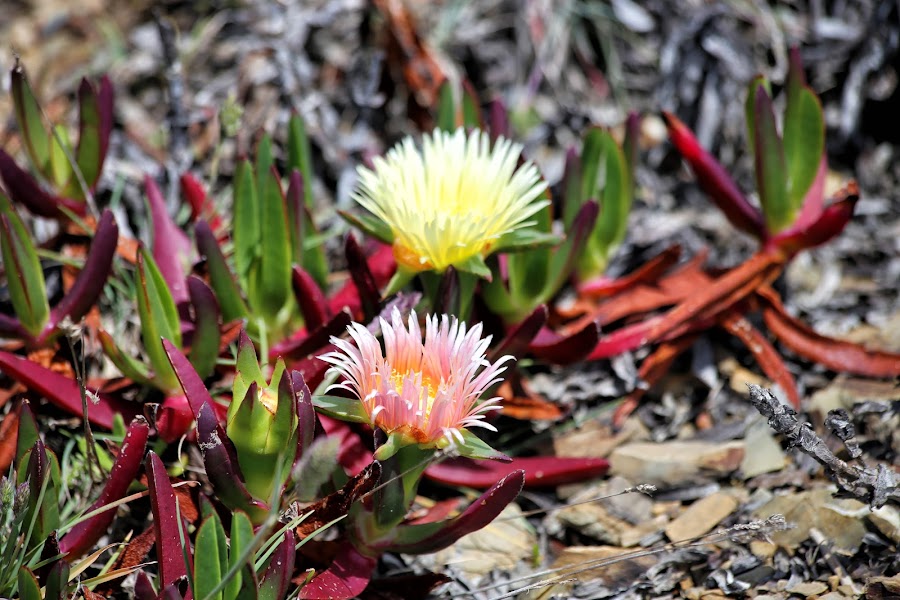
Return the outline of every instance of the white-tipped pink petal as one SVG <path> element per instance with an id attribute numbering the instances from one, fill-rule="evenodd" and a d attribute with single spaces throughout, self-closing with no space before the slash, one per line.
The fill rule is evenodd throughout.
<path id="1" fill-rule="evenodd" d="M 471 427 L 495 428 L 484 421 L 485 414 L 499 409 L 500 398 L 494 397 L 479 403 L 479 397 L 500 380 L 510 356 L 505 356 L 491 364 L 485 356 L 491 337 L 481 338 L 482 326 L 477 324 L 469 329 L 454 317 L 432 315 L 426 316 L 424 341 L 415 312 L 411 313 L 405 325 L 399 311 L 395 308 L 389 321 L 380 320 L 384 345 L 384 352 L 373 334 L 360 324 L 354 323 L 347 328 L 352 342 L 331 338 L 336 350 L 319 357 L 331 366 L 329 370 L 345 379 L 329 387 L 349 390 L 361 399 L 371 423 L 388 433 L 398 433 L 410 443 L 439 446 L 463 440 L 460 430 Z"/>

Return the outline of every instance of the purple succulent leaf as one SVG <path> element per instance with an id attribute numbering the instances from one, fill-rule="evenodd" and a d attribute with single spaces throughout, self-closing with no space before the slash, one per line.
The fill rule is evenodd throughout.
<path id="1" fill-rule="evenodd" d="M 195 418 L 199 421 L 202 407 L 207 404 L 211 407 L 213 403 L 212 397 L 191 363 L 180 350 L 168 340 L 163 339 L 162 344 L 177 378 L 180 383 L 189 402 Z"/>
<path id="2" fill-rule="evenodd" d="M 110 137 L 114 122 L 114 90 L 111 82 L 107 74 L 100 79 L 99 89 L 96 102 L 100 119 L 99 124 L 100 148 L 100 162 L 101 166 L 105 162 L 105 158 L 108 151 Z"/>
<path id="3" fill-rule="evenodd" d="M 292 273 L 292 281 L 294 293 L 304 319 L 307 330 L 312 331 L 322 326 L 329 319 L 328 300 L 312 276 L 300 266 L 294 265 Z"/>
<path id="4" fill-rule="evenodd" d="M 150 578 L 144 571 L 140 570 L 137 574 L 134 587 L 135 600 L 154 600 L 158 597 Z"/>
<path id="5" fill-rule="evenodd" d="M 363 320 L 367 321 L 377 314 L 379 305 L 381 301 L 381 296 L 377 282 L 369 266 L 365 252 L 352 234 L 347 237 L 345 245 L 345 250 L 348 268 L 352 279 L 358 291 L 364 315 Z"/>
<path id="6" fill-rule="evenodd" d="M 189 300 L 185 274 L 183 266 L 184 260 L 190 253 L 190 243 L 186 235 L 175 223 L 169 215 L 159 187 L 151 177 L 145 175 L 144 181 L 153 227 L 153 257 L 171 293 L 176 305 L 181 305 Z"/>
<path id="7" fill-rule="evenodd" d="M 81 417 L 83 413 L 79 386 L 77 382 L 31 361 L 8 352 L 0 351 L 0 371 L 15 379 L 30 389 L 42 395 L 59 408 L 77 417 Z M 98 393 L 88 400 L 88 417 L 91 423 L 108 430 L 112 429 L 116 414 L 120 414 L 128 421 L 138 414 L 139 405 L 106 394 Z"/>
<path id="8" fill-rule="evenodd" d="M 64 205 L 71 209 L 75 207 L 46 192 L 28 172 L 19 167 L 10 155 L 0 148 L 0 176 L 11 199 L 27 207 L 29 211 L 36 215 L 48 218 L 63 220 L 69 218 L 60 209 L 60 205 Z M 83 209 L 74 211 L 83 215 Z"/>
<path id="9" fill-rule="evenodd" d="M 576 333 L 567 337 L 561 337 L 546 328 L 542 329 L 529 346 L 529 352 L 536 357 L 544 359 L 553 364 L 563 365 L 570 364 L 585 359 L 597 345 L 600 337 L 600 328 L 596 323 L 592 322 Z"/>
<path id="10" fill-rule="evenodd" d="M 197 421 L 198 433 L 198 444 L 202 452 L 208 478 L 219 499 L 232 510 L 244 510 L 253 519 L 264 516 L 268 508 L 264 503 L 254 499 L 245 486 L 234 446 L 221 425 L 211 405 L 206 402 L 201 408 Z"/>
<path id="11" fill-rule="evenodd" d="M 146 420 L 139 416 L 134 419 L 129 426 L 123 443 L 104 487 L 99 497 L 86 512 L 92 512 L 124 497 L 130 485 L 136 478 L 143 462 L 149 430 L 149 426 Z M 116 515 L 116 510 L 107 510 L 75 525 L 60 541 L 60 551 L 67 555 L 65 559 L 70 561 L 87 553 L 106 532 Z"/>
<path id="12" fill-rule="evenodd" d="M 0 314 L 0 337 L 18 338 L 23 339 L 30 337 L 28 333 L 16 318 L 3 314 Z"/>
<path id="13" fill-rule="evenodd" d="M 463 536 L 483 528 L 496 518 L 508 504 L 514 501 L 523 488 L 525 477 L 524 470 L 517 470 L 504 477 L 472 503 L 466 510 L 457 517 L 442 522 L 402 526 L 398 527 L 392 540 L 380 548 L 386 551 L 390 551 L 416 554 L 436 552 L 453 544 Z"/>
<path id="14" fill-rule="evenodd" d="M 301 360 L 323 349 L 329 343 L 329 339 L 333 336 L 341 336 L 352 321 L 349 311 L 343 310 L 336 314 L 324 325 L 313 331 L 303 338 L 287 341 L 273 347 L 270 353 L 270 358 L 281 356 L 286 359 Z"/>
<path id="15" fill-rule="evenodd" d="M 221 316 L 218 303 L 212 290 L 203 280 L 191 274 L 187 282 L 190 301 L 193 307 L 194 319 L 190 342 L 190 357 L 192 363 L 202 378 L 209 377 L 213 372 L 218 354 L 221 338 Z"/>
<path id="16" fill-rule="evenodd" d="M 41 337 L 50 336 L 67 316 L 76 323 L 87 313 L 97 300 L 109 275 L 118 242 L 118 227 L 110 210 L 104 210 L 99 222 L 84 265 L 70 290 L 51 311 L 49 322 Z"/>
<path id="17" fill-rule="evenodd" d="M 293 574 L 296 551 L 295 546 L 295 536 L 291 529 L 284 532 L 282 540 L 273 554 L 269 563 L 259 583 L 259 600 L 281 600 L 285 598 L 290 588 Z"/>
<path id="18" fill-rule="evenodd" d="M 510 128 L 508 111 L 504 101 L 497 99 L 490 103 L 489 112 L 489 128 L 491 139 L 494 140 L 500 136 L 510 138 Z"/>
<path id="19" fill-rule="evenodd" d="M 505 355 L 511 355 L 515 357 L 522 357 L 526 352 L 529 345 L 548 320 L 548 308 L 542 304 L 533 310 L 530 315 L 509 330 L 506 336 L 491 353 L 489 359 L 492 363 Z"/>
<path id="20" fill-rule="evenodd" d="M 292 393 L 296 400 L 298 444 L 295 462 L 300 460 L 304 452 L 312 442 L 315 436 L 317 420 L 311 393 L 300 371 L 292 370 L 290 374 L 290 385 Z"/>
<path id="21" fill-rule="evenodd" d="M 187 576 L 188 570 L 193 570 L 192 552 L 187 551 L 189 565 L 186 564 L 180 539 L 189 540 L 188 531 L 177 509 L 177 501 L 164 465 L 161 460 L 154 452 L 150 451 L 145 462 L 154 527 L 156 535 L 156 551 L 159 573 L 159 583 L 163 589 L 178 582 L 182 578 Z"/>
<path id="22" fill-rule="evenodd" d="M 348 600 L 357 596 L 364 591 L 370 580 L 378 559 L 364 555 L 357 551 L 350 542 L 344 542 L 336 553 L 335 559 L 329 568 L 316 576 L 300 590 L 299 598 L 303 600 Z"/>

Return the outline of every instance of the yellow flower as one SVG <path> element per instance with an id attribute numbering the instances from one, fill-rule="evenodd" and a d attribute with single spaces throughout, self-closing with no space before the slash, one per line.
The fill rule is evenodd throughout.
<path id="1" fill-rule="evenodd" d="M 476 129 L 467 134 L 461 127 L 452 133 L 438 130 L 424 137 L 420 150 L 409 136 L 385 155 L 374 160 L 374 170 L 362 167 L 358 168 L 359 184 L 353 195 L 354 199 L 388 227 L 392 235 L 393 251 L 398 264 L 413 272 L 432 270 L 441 272 L 452 265 L 467 271 L 498 247 L 502 238 L 532 224 L 529 219 L 550 202 L 541 196 L 547 187 L 534 164 L 527 161 L 518 166 L 522 146 L 500 137 L 491 145 L 489 135 Z"/>

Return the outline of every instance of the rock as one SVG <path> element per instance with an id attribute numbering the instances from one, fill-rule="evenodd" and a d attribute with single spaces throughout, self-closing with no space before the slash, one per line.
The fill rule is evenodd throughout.
<path id="1" fill-rule="evenodd" d="M 562 524 L 573 528 L 602 542 L 617 546 L 634 545 L 643 537 L 660 529 L 659 521 L 651 520 L 653 501 L 645 495 L 638 492 L 620 494 L 625 490 L 633 487 L 631 482 L 621 477 L 613 477 L 608 480 L 581 488 L 578 492 L 567 498 L 569 506 L 560 510 L 555 517 Z M 626 531 L 629 544 L 623 544 L 622 536 Z"/>
<path id="2" fill-rule="evenodd" d="M 775 438 L 771 429 L 765 420 L 759 420 L 749 427 L 744 439 L 747 448 L 753 449 L 749 452 L 746 452 L 740 466 L 741 473 L 746 480 L 761 474 L 781 470 L 785 465 L 786 458 L 780 444 Z"/>
<path id="3" fill-rule="evenodd" d="M 811 581 L 809 582 L 803 582 L 795 584 L 785 589 L 789 592 L 807 597 L 818 595 L 824 593 L 829 587 L 824 583 L 816 581 Z"/>
<path id="4" fill-rule="evenodd" d="M 831 592 L 825 594 L 818 597 L 818 600 L 846 600 L 848 597 L 839 592 L 835 591 Z"/>
<path id="5" fill-rule="evenodd" d="M 871 511 L 869 519 L 882 534 L 896 543 L 900 543 L 900 511 L 894 505 L 886 505 Z"/>
<path id="6" fill-rule="evenodd" d="M 570 571 L 578 569 L 577 575 L 571 575 L 579 581 L 594 580 L 600 580 L 609 588 L 618 590 L 628 589 L 647 569 L 656 564 L 658 557 L 649 555 L 635 557 L 623 555 L 629 554 L 627 550 L 621 547 L 605 546 L 572 546 L 565 549 L 556 559 L 551 566 L 551 570 L 560 569 L 571 567 Z M 580 571 L 593 564 L 594 568 Z M 566 571 L 562 571 L 560 575 L 565 576 Z"/>
<path id="7" fill-rule="evenodd" d="M 770 535 L 771 541 L 781 547 L 792 550 L 809 537 L 810 529 L 815 528 L 832 543 L 835 551 L 849 556 L 856 552 L 867 530 L 862 517 L 866 514 L 867 508 L 864 504 L 855 500 L 834 499 L 832 487 L 813 490 L 777 496 L 754 512 L 756 518 L 764 519 L 774 514 L 783 514 L 789 525 L 794 525 L 793 529 L 774 532 Z"/>
<path id="8" fill-rule="evenodd" d="M 700 536 L 710 531 L 737 508 L 738 503 L 732 496 L 724 492 L 719 492 L 695 502 L 665 528 L 666 536 L 673 542 L 683 541 Z"/>
<path id="9" fill-rule="evenodd" d="M 661 443 L 640 442 L 627 444 L 615 449 L 610 456 L 611 474 L 620 475 L 633 482 L 672 487 L 698 482 L 727 475 L 735 471 L 740 465 L 744 457 L 744 441 L 734 441 L 723 443 L 718 443 L 699 441 L 672 441 Z"/>
<path id="10" fill-rule="evenodd" d="M 578 504 L 561 509 L 558 513 L 556 518 L 563 524 L 573 528 L 585 535 L 604 543 L 616 546 L 620 545 L 622 533 L 632 528 L 629 523 L 610 514 L 606 507 L 598 503 L 590 503 L 588 504 Z M 577 496 L 570 501 L 575 503 Z"/>
<path id="11" fill-rule="evenodd" d="M 536 539 L 533 529 L 524 518 L 514 518 L 521 516 L 521 509 L 515 504 L 510 504 L 502 511 L 497 519 L 481 529 L 465 536 L 449 547 L 432 555 L 434 568 L 439 569 L 448 564 L 452 564 L 475 584 L 486 574 L 495 569 L 512 569 L 520 560 L 528 560 L 532 558 Z"/>
<path id="12" fill-rule="evenodd" d="M 611 427 L 596 420 L 589 421 L 580 427 L 562 434 L 553 441 L 554 450 L 556 455 L 562 457 L 598 457 L 605 458 L 617 447 L 636 438 L 646 439 L 648 430 L 636 419 L 627 419 L 619 431 L 614 432 Z"/>
<path id="13" fill-rule="evenodd" d="M 620 546 L 627 548 L 638 545 L 643 540 L 649 536 L 664 530 L 669 520 L 664 516 L 659 516 L 646 520 L 631 527 L 626 528 L 620 532 Z"/>

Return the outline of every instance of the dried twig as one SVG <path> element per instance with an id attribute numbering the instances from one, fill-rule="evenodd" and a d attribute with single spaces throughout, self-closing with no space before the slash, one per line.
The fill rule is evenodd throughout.
<path id="1" fill-rule="evenodd" d="M 769 426 L 778 433 L 785 436 L 790 446 L 796 446 L 823 465 L 842 491 L 868 504 L 873 508 L 879 508 L 889 501 L 900 504 L 900 475 L 882 464 L 875 467 L 866 466 L 861 460 L 859 465 L 850 465 L 836 456 L 813 430 L 809 424 L 801 422 L 792 408 L 781 403 L 769 390 L 753 384 L 748 384 L 751 402 L 763 416 L 767 417 Z"/>

